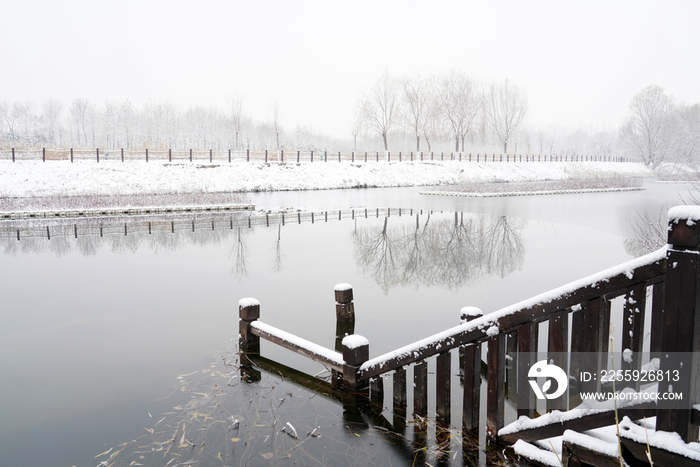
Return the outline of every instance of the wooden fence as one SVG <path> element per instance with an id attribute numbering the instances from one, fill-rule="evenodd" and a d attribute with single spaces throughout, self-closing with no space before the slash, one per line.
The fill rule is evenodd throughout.
<path id="1" fill-rule="evenodd" d="M 353 290 L 348 286 L 336 287 L 335 294 L 339 333 L 335 351 L 319 346 L 260 321 L 260 303 L 252 298 L 239 302 L 240 344 L 243 354 L 259 354 L 261 337 L 324 364 L 333 371 L 344 388 L 383 398 L 383 376 L 392 378 L 394 410 L 405 411 L 410 389 L 414 415 L 428 414 L 428 383 L 427 358 L 436 357 L 434 380 L 436 418 L 446 423 L 450 421 L 452 379 L 450 373 L 452 350 L 459 349 L 463 356 L 462 426 L 465 433 L 477 430 L 484 422 L 480 417 L 480 406 L 486 404 L 486 432 L 489 439 L 510 444 L 520 440 L 544 439 L 563 434 L 567 428 L 586 430 L 615 423 L 615 417 L 629 416 L 632 420 L 657 415 L 656 431 L 677 432 L 687 442 L 697 440 L 700 412 L 693 406 L 700 400 L 700 258 L 700 207 L 677 207 L 669 211 L 668 246 L 658 251 L 486 315 L 467 317 L 467 322 L 370 360 L 368 340 L 352 334 L 353 325 L 347 327 L 343 322 L 354 324 Z M 535 363 L 533 356 L 545 341 L 547 352 L 581 389 L 593 391 L 601 387 L 601 379 L 588 381 L 581 377 L 584 368 L 599 370 L 607 368 L 606 359 L 609 351 L 610 303 L 615 298 L 623 298 L 621 349 L 627 349 L 635 355 L 642 354 L 644 321 L 651 321 L 650 352 L 661 357 L 660 371 L 677 371 L 680 376 L 671 387 L 659 385 L 659 391 L 683 393 L 683 400 L 661 400 L 624 407 L 617 411 L 602 411 L 565 423 L 560 421 L 529 429 L 504 430 L 507 387 L 514 389 L 510 396 L 518 416 L 535 417 L 535 393 L 529 389 L 528 373 Z M 486 346 L 486 401 L 481 398 L 482 346 Z M 548 404 L 546 410 L 573 410 L 566 397 Z M 635 456 L 639 446 L 625 438 L 625 456 Z M 624 359 L 622 370 L 640 370 L 640 361 Z M 412 368 L 413 384 L 407 382 L 407 368 Z M 541 323 L 548 323 L 546 334 L 540 332 Z M 686 356 L 682 358 L 668 358 L 669 354 Z M 694 461 L 679 465 L 700 465 Z"/>
<path id="2" fill-rule="evenodd" d="M 455 161 L 464 162 L 580 162 L 588 161 L 609 162 L 631 162 L 627 158 L 615 156 L 587 155 L 476 154 L 457 152 L 361 152 L 303 151 L 267 150 L 262 151 L 240 150 L 172 150 L 146 150 L 104 149 L 97 148 L 93 150 L 75 149 L 54 149 L 28 150 L 12 149 L 0 151 L 0 160 L 23 161 L 79 161 L 114 162 L 143 161 L 217 163 L 241 161 L 288 163 L 315 162 L 348 162 L 352 163 L 373 162 Z"/>

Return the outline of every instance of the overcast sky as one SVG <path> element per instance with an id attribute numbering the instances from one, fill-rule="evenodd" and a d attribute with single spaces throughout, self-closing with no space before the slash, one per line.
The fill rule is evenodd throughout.
<path id="1" fill-rule="evenodd" d="M 51 95 L 62 100 L 66 107 L 74 97 L 86 97 L 98 104 L 107 99 L 130 99 L 134 104 L 169 99 L 181 106 L 204 104 L 226 109 L 226 97 L 235 94 L 244 95 L 244 110 L 258 121 L 270 120 L 273 100 L 279 101 L 280 123 L 288 130 L 300 124 L 341 137 L 350 137 L 356 100 L 385 70 L 394 75 L 425 75 L 460 70 L 486 82 L 508 79 L 527 89 L 529 101 L 528 127 L 555 125 L 596 130 L 616 128 L 624 117 L 631 97 L 649 84 L 658 84 L 682 103 L 700 103 L 700 1 L 448 1 L 251 1 L 198 0 L 191 1 L 3 0 L 0 33 L 0 100 L 43 100 Z"/>

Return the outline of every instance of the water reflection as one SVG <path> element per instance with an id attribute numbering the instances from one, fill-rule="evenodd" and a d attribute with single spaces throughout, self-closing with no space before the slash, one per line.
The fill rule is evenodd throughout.
<path id="1" fill-rule="evenodd" d="M 284 265 L 284 249 L 282 240 L 282 226 L 306 223 L 324 225 L 330 220 L 355 219 L 355 227 L 351 234 L 356 262 L 365 275 L 369 276 L 387 293 L 392 286 L 437 286 L 456 289 L 488 275 L 505 276 L 522 267 L 524 252 L 522 233 L 527 221 L 510 217 L 458 213 L 450 214 L 426 213 L 392 209 L 379 209 L 371 210 L 269 214 L 259 215 L 236 213 L 167 217 L 163 216 L 107 219 L 102 218 L 16 221 L 3 224 L 0 229 L 4 253 L 11 255 L 51 252 L 59 258 L 76 250 L 86 256 L 93 256 L 104 247 L 115 253 L 133 253 L 143 246 L 154 252 L 176 250 L 187 245 L 204 245 L 230 242 L 231 275 L 240 280 L 249 276 L 251 262 L 248 236 L 259 227 L 278 226 L 272 245 L 272 272 L 282 272 Z"/>
<path id="2" fill-rule="evenodd" d="M 522 267 L 524 255 L 522 231 L 527 221 L 503 216 L 472 215 L 454 212 L 454 220 L 441 218 L 436 221 L 429 213 L 421 223 L 420 215 L 416 214 L 415 225 L 399 224 L 389 226 L 389 218 L 385 219 L 382 226 L 359 226 L 353 233 L 355 259 L 365 274 L 370 275 L 386 293 L 394 286 L 442 286 L 452 290 L 473 282 L 487 275 L 497 274 L 501 278 Z"/>

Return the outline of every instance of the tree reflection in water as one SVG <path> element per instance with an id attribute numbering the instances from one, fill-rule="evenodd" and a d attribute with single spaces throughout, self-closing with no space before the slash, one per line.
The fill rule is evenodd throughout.
<path id="1" fill-rule="evenodd" d="M 441 286 L 452 290 L 473 282 L 487 275 L 498 274 L 501 278 L 522 267 L 524 248 L 521 232 L 527 221 L 503 216 L 471 215 L 456 212 L 453 219 L 431 220 L 430 213 L 422 226 L 417 214 L 415 226 L 401 225 L 389 226 L 387 217 L 381 227 L 359 227 L 353 232 L 354 258 L 365 274 L 370 275 L 386 293 L 393 286 Z"/>

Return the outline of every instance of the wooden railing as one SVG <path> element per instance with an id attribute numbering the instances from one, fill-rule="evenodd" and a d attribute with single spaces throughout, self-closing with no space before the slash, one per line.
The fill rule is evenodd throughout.
<path id="1" fill-rule="evenodd" d="M 669 245 L 660 250 L 484 316 L 467 316 L 462 324 L 386 354 L 369 359 L 369 343 L 362 336 L 352 335 L 342 338 L 342 354 L 323 348 L 259 322 L 260 308 L 258 301 L 249 298 L 240 303 L 240 343 L 243 352 L 259 352 L 259 338 L 270 340 L 328 366 L 349 390 L 367 392 L 370 397 L 383 396 L 383 375 L 393 377 L 393 410 L 407 410 L 407 387 L 412 387 L 414 415 L 428 414 L 428 383 L 427 358 L 435 357 L 435 412 L 438 420 L 450 423 L 451 350 L 459 348 L 463 356 L 462 427 L 471 433 L 480 427 L 482 348 L 486 344 L 487 390 L 486 431 L 489 438 L 496 439 L 505 422 L 506 391 L 519 416 L 535 417 L 536 400 L 527 380 L 537 350 L 546 346 L 548 355 L 576 381 L 582 391 L 594 391 L 600 388 L 600 380 L 583 381 L 580 371 L 607 369 L 612 299 L 623 297 L 621 349 L 629 349 L 634 354 L 642 354 L 644 322 L 651 319 L 650 352 L 657 355 L 671 353 L 691 355 L 691 361 L 672 361 L 661 358 L 661 371 L 685 368 L 672 388 L 659 388 L 659 392 L 672 391 L 684 393 L 683 400 L 661 401 L 651 411 L 657 415 L 656 430 L 675 431 L 686 441 L 697 439 L 697 413 L 692 406 L 699 401 L 700 343 L 700 207 L 678 207 L 669 211 Z M 353 323 L 352 288 L 336 287 L 337 316 Z M 547 410 L 568 410 L 574 408 L 566 397 L 548 401 Z M 621 370 L 639 369 L 640 359 L 623 359 Z M 407 371 L 412 366 L 413 384 L 407 384 Z M 548 323 L 546 335 L 539 332 L 541 323 Z M 503 441 L 514 442 L 516 435 L 500 437 Z M 651 405 L 645 404 L 641 413 L 648 415 Z M 354 326 L 344 328 L 350 335 Z"/>
<path id="2" fill-rule="evenodd" d="M 12 148 L 8 150 L 0 150 L 0 160 L 23 161 L 33 160 L 50 161 L 68 161 L 73 162 L 79 160 L 101 162 L 157 161 L 180 162 L 218 162 L 247 161 L 287 163 L 314 162 L 381 162 L 446 161 L 473 162 L 597 162 L 630 162 L 627 158 L 607 155 L 529 154 L 477 154 L 458 152 L 400 152 L 384 151 L 362 152 L 279 150 L 216 150 L 212 149 L 202 150 L 176 150 L 172 149 L 162 150 L 135 150 L 94 148 L 89 150 L 69 148 L 18 149 Z"/>

